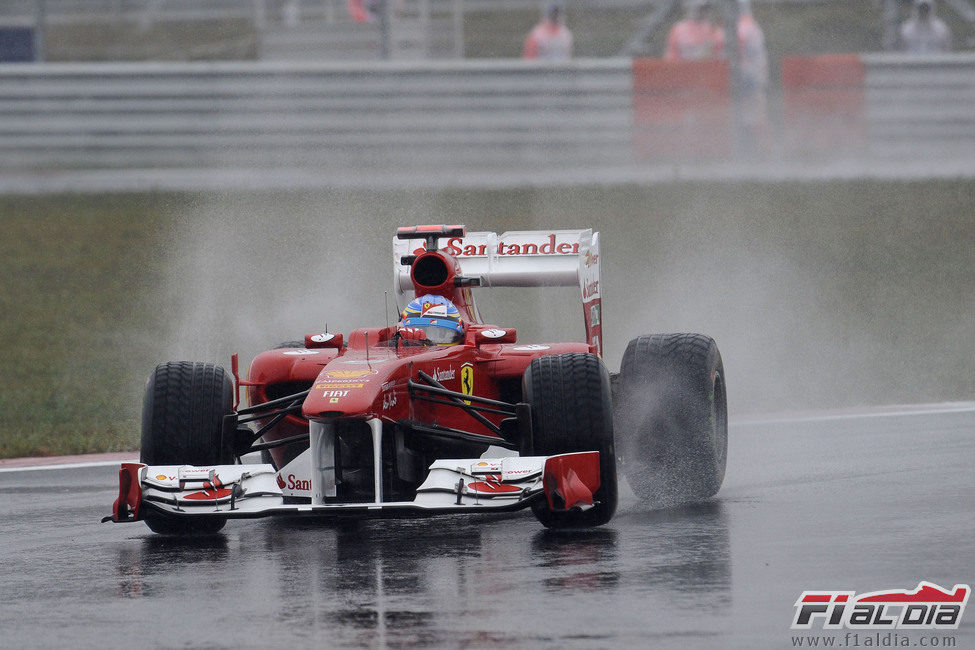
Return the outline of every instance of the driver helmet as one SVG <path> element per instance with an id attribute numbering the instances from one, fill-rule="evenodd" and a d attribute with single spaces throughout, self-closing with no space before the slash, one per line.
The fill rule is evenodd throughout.
<path id="1" fill-rule="evenodd" d="M 404 328 L 411 328 L 423 330 L 428 340 L 437 345 L 460 343 L 464 336 L 464 327 L 458 308 L 443 296 L 428 294 L 412 300 L 403 311 L 400 326 Z"/>

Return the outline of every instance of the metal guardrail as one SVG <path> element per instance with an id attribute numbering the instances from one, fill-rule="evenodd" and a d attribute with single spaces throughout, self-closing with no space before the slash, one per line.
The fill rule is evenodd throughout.
<path id="1" fill-rule="evenodd" d="M 865 121 L 870 152 L 877 157 L 952 157 L 975 158 L 975 53 L 957 53 L 949 55 L 909 56 L 890 54 L 873 54 L 861 56 L 867 71 L 865 83 Z"/>
<path id="2" fill-rule="evenodd" d="M 565 161 L 604 163 L 629 159 L 631 115 L 629 59 L 575 61 L 561 66 L 518 61 L 360 64 L 355 65 L 246 63 L 133 64 L 55 64 L 0 67 L 0 166 L 7 168 L 80 168 L 198 166 L 311 166 L 344 169 L 390 169 L 470 166 L 557 165 Z"/>
<path id="3" fill-rule="evenodd" d="M 630 59 L 577 60 L 561 64 L 518 61 L 464 61 L 333 64 L 310 63 L 30 64 L 0 66 L 0 169 L 85 169 L 191 167 L 256 168 L 301 167 L 370 173 L 411 170 L 560 169 L 634 163 L 633 73 Z M 975 158 L 975 54 L 929 56 L 869 55 L 862 57 L 866 68 L 863 115 L 868 137 L 861 154 L 889 160 L 917 160 L 923 157 Z M 654 151 L 641 153 L 643 161 L 653 160 Z"/>

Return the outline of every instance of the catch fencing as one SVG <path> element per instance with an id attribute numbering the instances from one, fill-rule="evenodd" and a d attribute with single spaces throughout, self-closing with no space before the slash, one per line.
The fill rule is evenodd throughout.
<path id="1" fill-rule="evenodd" d="M 679 146 L 660 150 L 641 140 L 641 128 L 658 113 L 677 123 L 673 128 L 695 128 L 694 96 L 672 86 L 661 96 L 633 91 L 640 63 L 623 58 L 550 63 L 515 61 L 468 61 L 335 64 L 270 63 L 33 64 L 0 66 L 0 167 L 7 169 L 91 169 L 185 167 L 308 167 L 381 173 L 385 170 L 577 168 L 664 162 L 680 156 Z M 840 91 L 849 100 L 835 108 L 828 95 L 837 88 L 819 78 L 817 88 L 791 87 L 807 93 L 826 93 L 818 131 L 840 122 L 862 126 L 860 139 L 835 137 L 834 142 L 848 154 L 872 158 L 937 156 L 975 157 L 975 56 L 959 54 L 920 58 L 886 55 L 854 57 L 863 70 L 862 80 Z M 794 120 L 787 109 L 767 125 L 774 142 L 805 143 L 809 122 Z M 731 139 L 735 120 L 713 117 L 699 126 L 711 139 Z M 700 94 L 710 115 L 724 87 L 710 76 L 708 93 Z M 760 153 L 768 157 L 797 155 L 804 152 L 784 145 Z M 710 158 L 736 155 L 734 146 L 705 151 Z M 718 110 L 734 111 L 734 102 L 719 101 Z M 830 105 L 842 114 L 843 120 L 832 120 Z M 684 98 L 675 113 L 675 93 Z"/>

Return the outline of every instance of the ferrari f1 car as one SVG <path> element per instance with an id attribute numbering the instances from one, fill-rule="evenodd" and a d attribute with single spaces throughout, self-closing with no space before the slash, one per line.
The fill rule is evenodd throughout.
<path id="1" fill-rule="evenodd" d="M 547 527 L 591 527 L 609 522 L 617 506 L 617 450 L 630 485 L 637 494 L 660 504 L 707 497 L 717 492 L 724 476 L 727 442 L 726 392 L 722 361 L 713 339 L 693 333 L 638 336 L 626 348 L 620 373 L 612 378 L 603 364 L 599 234 L 586 229 L 547 232 L 467 233 L 463 226 L 400 227 L 393 242 L 394 289 L 402 316 L 397 325 L 357 329 L 349 333 L 317 332 L 257 355 L 243 380 L 234 355 L 230 372 L 210 363 L 172 362 L 157 366 L 146 384 L 140 462 L 121 465 L 119 494 L 110 521 L 143 521 L 158 534 L 216 533 L 228 519 L 277 515 L 331 517 L 405 516 L 509 511 L 527 508 Z M 576 285 L 580 287 L 586 341 L 522 344 L 513 328 L 483 323 L 473 296 L 482 287 Z M 262 463 L 241 464 L 252 452 L 260 452 Z M 239 405 L 240 388 L 245 388 L 248 406 Z"/>

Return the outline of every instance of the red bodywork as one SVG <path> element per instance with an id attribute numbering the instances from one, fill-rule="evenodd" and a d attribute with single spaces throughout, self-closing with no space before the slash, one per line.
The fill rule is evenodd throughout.
<path id="1" fill-rule="evenodd" d="M 443 250 L 424 252 L 411 261 L 411 277 L 416 295 L 433 294 L 444 296 L 456 305 L 467 325 L 464 343 L 431 347 L 405 346 L 395 340 L 396 327 L 354 329 L 341 348 L 317 346 L 312 337 L 306 337 L 307 349 L 282 348 L 267 351 L 255 357 L 246 380 L 248 402 L 253 405 L 311 388 L 302 408 L 302 417 L 291 415 L 264 436 L 265 442 L 280 440 L 308 431 L 308 420 L 362 420 L 375 417 L 390 425 L 405 420 L 440 426 L 497 438 L 497 434 L 463 409 L 409 398 L 408 380 L 417 381 L 420 371 L 432 377 L 449 390 L 497 400 L 520 402 L 522 374 L 533 359 L 539 356 L 570 352 L 596 352 L 588 343 L 517 344 L 515 330 L 478 322 L 470 289 L 457 280 L 461 277 L 459 261 Z M 274 448 L 271 452 L 276 466 L 280 468 L 308 444 Z M 486 413 L 485 418 L 499 426 L 502 415 Z"/>

